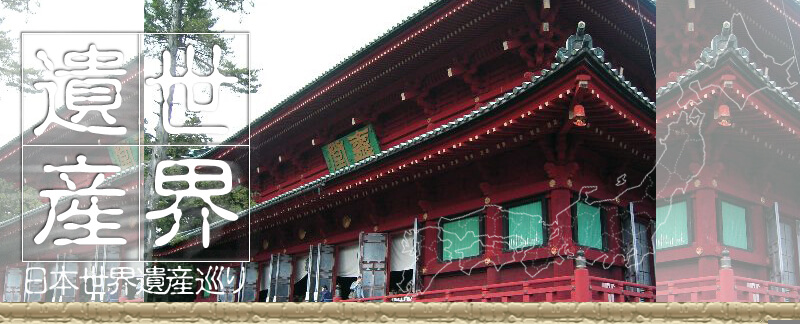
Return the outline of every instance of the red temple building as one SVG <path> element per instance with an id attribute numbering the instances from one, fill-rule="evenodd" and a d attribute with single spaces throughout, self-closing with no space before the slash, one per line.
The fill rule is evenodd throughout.
<path id="1" fill-rule="evenodd" d="M 0 221 L 0 238 L 4 238 L 0 250 L 0 284 L 3 288 L 2 302 L 73 301 L 89 301 L 90 297 L 84 287 L 78 285 L 78 277 L 83 276 L 87 268 L 102 267 L 108 271 L 112 267 L 125 266 L 141 268 L 142 262 L 129 262 L 125 260 L 138 260 L 141 252 L 136 243 L 123 246 L 100 246 L 74 245 L 62 248 L 47 244 L 39 246 L 33 244 L 32 239 L 39 232 L 46 222 L 50 204 L 49 199 L 36 195 L 42 204 L 32 209 L 26 209 L 13 217 Z M 138 215 L 139 149 L 135 146 L 119 146 L 112 148 L 101 146 L 93 148 L 56 148 L 49 146 L 26 146 L 24 150 L 25 165 L 21 165 L 23 151 L 20 146 L 23 141 L 27 145 L 51 145 L 59 139 L 75 136 L 74 131 L 53 124 L 38 136 L 34 136 L 33 127 L 24 130 L 22 134 L 0 148 L 0 178 L 17 189 L 1 193 L 10 197 L 19 196 L 23 185 L 38 192 L 43 189 L 65 189 L 67 185 L 57 176 L 47 175 L 42 169 L 42 164 L 28 163 L 39 156 L 56 158 L 64 160 L 44 161 L 49 164 L 75 164 L 79 153 L 85 155 L 89 164 L 114 164 L 121 168 L 122 172 L 106 173 L 101 186 L 125 190 L 124 198 L 114 200 L 115 207 L 122 209 L 125 214 Z M 139 118 L 138 108 L 139 86 L 136 60 L 132 60 L 123 66 L 128 73 L 119 77 L 122 85 L 120 114 L 115 116 L 121 120 L 135 121 Z M 26 273 L 29 268 L 46 268 L 48 278 L 42 278 L 42 271 L 30 272 L 31 281 L 46 279 L 49 286 L 53 284 L 55 271 L 67 271 L 67 280 L 78 287 L 63 290 L 46 288 L 41 282 L 33 283 L 26 289 L 25 283 Z M 136 143 L 138 133 L 135 129 L 119 142 L 109 142 L 108 138 L 82 132 L 82 140 L 101 145 L 127 144 Z M 116 292 L 108 294 L 102 301 L 142 300 L 143 295 L 137 293 L 136 287 L 129 289 L 123 284 Z M 131 242 L 136 242 L 138 237 L 138 221 L 135 217 L 121 224 L 122 237 Z M 84 173 L 70 178 L 78 188 L 88 187 L 94 180 L 94 174 Z M 56 237 L 69 232 L 62 228 L 54 227 L 49 237 Z M 21 239 L 26 240 L 27 262 L 23 262 Z M 98 115 L 85 118 L 89 122 L 95 122 L 102 117 Z M 70 115 L 63 107 L 58 110 L 60 116 Z M 80 208 L 87 208 L 89 204 L 87 199 L 81 202 Z M 59 209 L 65 209 L 66 201 L 61 202 Z M 18 202 L 14 209 L 18 210 L 21 206 Z M 24 176 L 20 177 L 24 168 Z M 101 202 L 107 198 L 99 198 Z"/>
<path id="2" fill-rule="evenodd" d="M 659 3 L 658 10 L 661 22 L 658 33 L 658 83 L 656 124 L 658 128 L 657 197 L 657 228 L 654 240 L 658 301 L 800 301 L 798 262 L 798 240 L 800 233 L 800 206 L 797 199 L 800 192 L 798 166 L 800 117 L 798 113 L 800 90 L 794 84 L 798 72 L 790 39 L 792 34 L 800 32 L 800 6 L 794 2 L 784 4 L 779 1 L 678 1 Z"/>
<path id="3" fill-rule="evenodd" d="M 317 301 L 322 285 L 331 289 L 337 301 L 653 301 L 655 296 L 651 239 L 655 217 L 655 105 L 647 98 L 655 95 L 653 66 L 655 30 L 655 4 L 648 1 L 514 0 L 436 1 L 356 53 L 279 104 L 229 140 L 225 144 L 251 143 L 250 180 L 246 180 L 258 203 L 250 209 L 250 220 L 214 223 L 210 248 L 203 248 L 197 229 L 181 233 L 185 239 L 153 251 L 157 260 L 225 260 L 251 252 L 242 292 L 229 301 Z M 247 169 L 248 156 L 219 146 L 203 157 L 231 161 Z M 351 283 L 361 276 L 364 299 L 350 291 Z M 199 268 L 214 265 L 240 266 L 234 263 L 195 263 Z"/>

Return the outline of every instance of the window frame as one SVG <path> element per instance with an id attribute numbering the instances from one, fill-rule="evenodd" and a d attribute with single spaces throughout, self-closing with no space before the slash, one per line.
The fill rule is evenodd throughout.
<path id="1" fill-rule="evenodd" d="M 602 247 L 599 249 L 594 247 L 583 245 L 578 242 L 578 228 L 577 224 L 578 210 L 578 204 L 583 203 L 593 207 L 592 203 L 599 201 L 598 199 L 594 199 L 590 197 L 583 201 L 581 201 L 579 196 L 575 196 L 572 200 L 573 202 L 570 209 L 571 215 L 572 239 L 574 244 L 579 247 L 605 252 L 609 252 L 608 236 L 603 234 L 609 229 L 608 218 L 608 214 L 605 207 L 608 205 L 602 203 L 597 205 L 600 214 L 601 240 Z M 616 205 L 617 210 L 620 208 Z"/>
<path id="2" fill-rule="evenodd" d="M 754 243 L 751 234 L 752 219 L 750 214 L 749 203 L 740 199 L 725 195 L 718 195 L 716 199 L 716 211 L 717 243 L 727 248 L 731 248 L 739 250 L 752 252 Z M 723 222 L 722 207 L 723 202 L 743 209 L 744 211 L 745 233 L 747 248 L 744 248 L 728 245 L 724 243 L 724 235 L 723 230 L 724 226 Z"/>
<path id="3" fill-rule="evenodd" d="M 438 228 L 437 231 L 437 261 L 441 263 L 481 258 L 485 253 L 485 211 L 480 211 L 473 215 L 469 215 L 472 213 L 464 213 L 453 216 L 448 216 L 440 217 L 437 221 Z M 471 217 L 478 217 L 479 235 L 478 233 L 479 250 L 477 255 L 458 258 L 452 258 L 445 260 L 444 257 L 443 230 L 443 225 L 449 223 L 465 219 Z"/>
<path id="4" fill-rule="evenodd" d="M 503 209 L 501 215 L 503 223 L 502 227 L 503 231 L 503 252 L 515 252 L 535 248 L 546 247 L 549 242 L 549 235 L 550 231 L 549 220 L 549 206 L 547 196 L 543 194 L 533 196 L 515 200 L 501 206 Z M 541 219 L 542 237 L 542 243 L 540 244 L 521 247 L 511 249 L 509 243 L 510 236 L 509 215 L 509 210 L 512 208 L 528 204 L 534 203 L 538 201 L 541 205 L 542 211 Z"/>
<path id="5" fill-rule="evenodd" d="M 792 262 L 787 262 L 791 267 L 792 279 L 796 283 L 785 283 L 789 285 L 795 285 L 798 281 L 798 269 L 800 269 L 800 263 L 798 259 L 798 240 L 800 240 L 800 220 L 799 220 L 792 216 L 781 217 L 780 224 L 782 226 L 787 225 L 791 232 L 789 237 L 792 241 L 790 245 L 792 249 L 785 249 L 786 245 L 783 245 L 785 251 L 791 253 L 793 258 Z M 766 230 L 767 242 L 767 256 L 771 268 L 776 266 L 770 248 L 771 243 L 769 240 L 771 235 L 770 232 L 774 230 L 774 209 L 766 206 L 763 206 L 764 215 L 768 215 L 764 221 Z M 784 260 L 786 260 L 787 254 L 780 257 Z M 768 271 L 769 275 L 772 275 L 772 271 Z M 780 238 L 785 238 L 782 234 Z M 783 278 L 783 274 L 780 274 L 781 278 Z M 774 269 L 774 271 L 778 271 L 778 269 Z M 786 272 L 785 267 L 783 272 Z"/>
<path id="6" fill-rule="evenodd" d="M 653 237 L 656 238 L 658 226 L 659 225 L 657 212 L 658 208 L 676 204 L 684 202 L 686 205 L 687 242 L 684 244 L 661 248 L 656 247 L 656 239 L 653 240 L 653 250 L 655 254 L 658 251 L 667 251 L 675 249 L 690 247 L 694 241 L 694 216 L 693 218 L 694 212 L 693 207 L 694 203 L 693 199 L 688 197 L 680 197 L 678 198 L 674 198 L 671 202 L 668 200 L 663 200 L 657 203 L 656 208 L 656 215 L 653 226 L 652 233 Z"/>
<path id="7" fill-rule="evenodd" d="M 644 226 L 646 230 L 647 243 L 648 249 L 646 252 L 648 261 L 648 265 L 650 269 L 649 275 L 650 279 L 649 280 L 654 283 L 656 282 L 655 263 L 655 245 L 654 241 L 655 235 L 655 224 L 656 220 L 647 216 L 637 216 L 635 211 L 634 213 L 633 221 Z M 632 234 L 631 230 L 627 229 L 623 226 L 629 221 L 631 217 L 630 208 L 620 205 L 618 207 L 620 218 L 617 220 L 620 225 L 620 247 L 623 253 L 627 255 L 625 240 L 623 236 L 626 235 L 626 231 L 630 234 Z"/>

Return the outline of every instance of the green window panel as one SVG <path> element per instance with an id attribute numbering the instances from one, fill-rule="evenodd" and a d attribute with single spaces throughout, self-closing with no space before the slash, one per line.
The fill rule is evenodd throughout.
<path id="1" fill-rule="evenodd" d="M 444 223 L 441 227 L 442 261 L 448 261 L 478 256 L 480 253 L 480 220 L 479 216 L 472 216 Z"/>
<path id="2" fill-rule="evenodd" d="M 687 202 L 683 201 L 674 204 L 657 207 L 656 212 L 657 222 L 656 220 L 655 240 L 654 244 L 656 250 L 685 245 L 689 244 L 688 213 L 688 207 Z"/>
<path id="3" fill-rule="evenodd" d="M 512 250 L 517 249 L 541 245 L 544 243 L 543 222 L 543 213 L 541 200 L 534 202 L 509 208 L 507 216 L 508 220 L 508 236 L 507 241 L 508 249 Z"/>
<path id="4" fill-rule="evenodd" d="M 723 201 L 721 203 L 722 227 L 722 244 L 732 247 L 743 249 L 748 249 L 747 229 L 746 212 L 745 208 Z"/>
<path id="5" fill-rule="evenodd" d="M 600 207 L 592 206 L 578 201 L 576 218 L 577 222 L 577 244 L 579 245 L 602 250 L 604 248 L 603 243 L 603 233 Z"/>

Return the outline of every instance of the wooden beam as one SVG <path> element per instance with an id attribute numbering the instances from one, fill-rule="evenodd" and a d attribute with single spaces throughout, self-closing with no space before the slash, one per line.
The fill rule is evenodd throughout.
<path id="1" fill-rule="evenodd" d="M 364 199 L 365 201 L 365 214 L 367 218 L 372 226 L 378 225 L 378 219 L 376 213 L 380 210 L 377 205 L 372 195 L 370 195 Z"/>
<path id="2" fill-rule="evenodd" d="M 547 138 L 542 138 L 537 141 L 537 143 L 541 150 L 544 155 L 547 162 L 554 162 L 556 161 L 555 152 L 554 154 L 555 151 L 551 142 L 552 141 Z"/>
<path id="3" fill-rule="evenodd" d="M 327 223 L 320 213 L 317 213 L 316 218 L 315 216 L 316 223 L 320 237 L 324 239 L 324 238 L 328 237 L 326 229 L 327 229 L 326 223 Z"/>

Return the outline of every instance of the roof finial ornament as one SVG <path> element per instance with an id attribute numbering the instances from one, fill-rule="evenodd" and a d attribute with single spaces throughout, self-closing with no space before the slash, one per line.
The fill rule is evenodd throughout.
<path id="1" fill-rule="evenodd" d="M 708 63 L 729 49 L 737 52 L 747 61 L 749 61 L 749 52 L 747 49 L 738 47 L 738 41 L 736 36 L 732 32 L 731 23 L 726 20 L 723 24 L 721 33 L 713 37 L 710 46 L 704 49 L 701 55 L 702 61 Z"/>
<path id="2" fill-rule="evenodd" d="M 559 49 L 556 54 L 557 61 L 563 63 L 571 56 L 577 54 L 580 50 L 585 48 L 591 51 L 595 55 L 602 60 L 604 60 L 604 52 L 602 49 L 593 47 L 592 37 L 585 33 L 586 25 L 585 21 L 580 21 L 578 24 L 576 33 L 567 39 L 565 47 Z"/>

